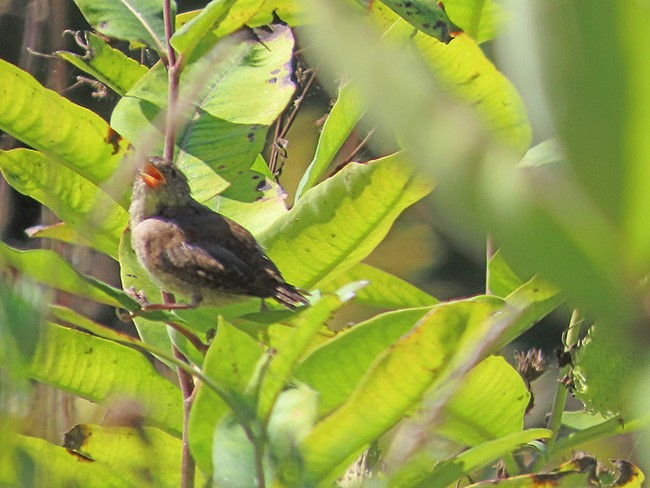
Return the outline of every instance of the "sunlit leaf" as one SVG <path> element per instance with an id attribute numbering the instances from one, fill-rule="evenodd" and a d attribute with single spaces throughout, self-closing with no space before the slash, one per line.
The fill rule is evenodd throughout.
<path id="1" fill-rule="evenodd" d="M 116 258 L 120 237 L 128 221 L 127 211 L 94 184 L 74 171 L 42 153 L 26 149 L 15 149 L 10 151 L 0 151 L 0 170 L 5 178 L 16 190 L 31 197 L 44 204 L 80 235 L 84 237 L 80 244 L 85 244 Z"/>
<path id="2" fill-rule="evenodd" d="M 90 400 L 108 405 L 112 402 L 124 399 L 132 400 L 142 405 L 143 416 L 151 422 L 175 434 L 181 432 L 182 414 L 182 401 L 180 392 L 176 386 L 158 374 L 148 359 L 138 352 L 132 349 L 101 338 L 49 323 L 42 331 L 35 351 L 30 359 L 27 374 L 30 378 L 78 395 Z M 1 363 L 5 363 L 6 358 L 0 358 Z"/>
<path id="3" fill-rule="evenodd" d="M 290 212 L 280 218 L 259 237 L 268 254 L 278 265 L 288 281 L 306 289 L 314 287 L 325 278 L 332 279 L 366 257 L 382 240 L 399 214 L 406 208 L 429 193 L 432 186 L 429 181 L 414 170 L 412 164 L 404 154 L 396 154 L 364 164 L 351 163 L 335 175 L 313 188 L 303 196 Z"/>
<path id="4" fill-rule="evenodd" d="M 98 115 L 69 101 L 53 91 L 43 87 L 29 74 L 6 62 L 0 60 L 0 128 L 35 149 L 56 160 L 96 184 L 103 182 L 114 172 L 126 154 L 129 143 L 118 134 Z"/>

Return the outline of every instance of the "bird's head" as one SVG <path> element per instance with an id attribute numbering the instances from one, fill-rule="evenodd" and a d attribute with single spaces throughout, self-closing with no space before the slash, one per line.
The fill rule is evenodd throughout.
<path id="1" fill-rule="evenodd" d="M 136 177 L 133 190 L 131 210 L 131 216 L 137 220 L 159 214 L 164 207 L 185 206 L 191 202 L 191 193 L 187 178 L 172 162 L 156 157 L 148 159 Z"/>

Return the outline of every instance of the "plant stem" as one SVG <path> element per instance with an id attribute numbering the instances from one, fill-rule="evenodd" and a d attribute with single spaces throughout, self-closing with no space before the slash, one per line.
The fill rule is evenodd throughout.
<path id="1" fill-rule="evenodd" d="M 489 264 L 496 251 L 494 248 L 494 244 L 492 236 L 488 234 L 486 241 L 486 271 L 485 294 L 490 296 L 492 293 L 489 286 L 490 280 L 490 269 Z"/>
<path id="2" fill-rule="evenodd" d="M 565 385 L 558 380 L 553 404 L 547 428 L 553 432 L 553 436 L 546 442 L 547 452 L 550 452 L 556 442 L 561 425 L 562 417 L 565 408 L 568 391 Z M 581 318 L 578 310 L 574 310 L 572 313 L 566 335 L 564 351 L 569 352 L 577 343 L 579 338 Z M 533 464 L 535 471 L 540 469 L 546 461 L 545 457 L 539 457 Z M 567 374 L 571 365 L 566 365 L 560 369 L 560 378 Z"/>
<path id="3" fill-rule="evenodd" d="M 183 420 L 182 443 L 181 480 L 181 488 L 193 488 L 195 475 L 195 465 L 189 450 L 188 433 L 189 417 L 194 389 L 194 381 L 192 375 L 183 368 L 177 367 L 177 374 L 183 399 Z M 181 362 L 188 363 L 185 357 L 174 344 L 172 347 L 174 357 Z M 163 291 L 162 296 L 164 303 L 175 303 L 175 299 L 173 295 Z"/>
<path id="4" fill-rule="evenodd" d="M 170 161 L 173 159 L 175 142 L 175 114 L 177 109 L 179 89 L 180 73 L 180 63 L 172 46 L 170 41 L 173 31 L 173 20 L 171 16 L 171 0 L 164 0 L 163 5 L 163 12 L 165 31 L 167 50 L 168 92 L 168 102 L 163 155 L 164 159 Z"/>
<path id="5" fill-rule="evenodd" d="M 188 433 L 189 416 L 192 402 L 192 395 L 194 391 L 194 382 L 192 376 L 181 368 L 177 368 L 177 373 L 181 390 L 183 397 L 183 421 L 182 444 L 181 481 L 181 488 L 193 488 L 195 475 L 195 464 L 193 459 L 189 450 Z M 173 345 L 173 351 L 174 357 L 180 361 L 186 362 L 186 359 L 180 351 Z"/>

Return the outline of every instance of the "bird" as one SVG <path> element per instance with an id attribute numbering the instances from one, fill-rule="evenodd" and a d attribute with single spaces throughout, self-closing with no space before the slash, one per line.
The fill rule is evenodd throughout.
<path id="1" fill-rule="evenodd" d="M 170 161 L 159 157 L 148 158 L 134 181 L 131 204 L 129 210 L 132 247 L 140 264 L 163 291 L 191 298 L 191 303 L 186 308 L 193 308 L 200 304 L 217 302 L 227 296 L 250 296 L 264 299 L 273 298 L 279 303 L 292 310 L 309 303 L 303 292 L 285 281 L 277 267 L 266 254 L 250 232 L 234 221 L 210 209 L 193 198 L 187 176 Z"/>

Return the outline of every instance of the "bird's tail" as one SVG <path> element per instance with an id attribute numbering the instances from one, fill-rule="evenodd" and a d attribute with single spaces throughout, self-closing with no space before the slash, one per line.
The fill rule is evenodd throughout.
<path id="1" fill-rule="evenodd" d="M 306 293 L 287 283 L 284 283 L 277 286 L 274 291 L 273 298 L 283 305 L 292 310 L 296 309 L 299 304 L 308 305 L 309 302 L 302 293 Z"/>

